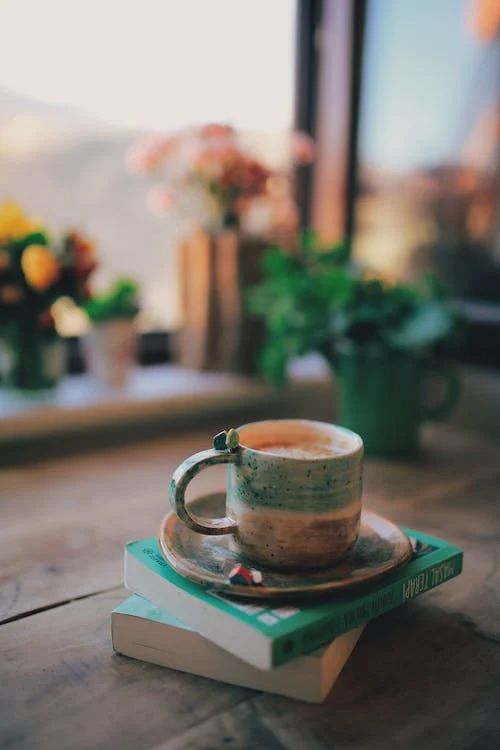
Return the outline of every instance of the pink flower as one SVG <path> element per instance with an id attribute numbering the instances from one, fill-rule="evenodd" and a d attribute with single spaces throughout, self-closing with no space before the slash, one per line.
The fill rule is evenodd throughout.
<path id="1" fill-rule="evenodd" d="M 232 126 L 225 124 L 214 123 L 210 123 L 201 127 L 200 134 L 201 138 L 208 139 L 214 138 L 219 139 L 228 139 L 233 137 L 235 132 Z"/>
<path id="2" fill-rule="evenodd" d="M 180 144 L 180 138 L 176 135 L 159 136 L 153 143 L 153 147 L 155 154 L 163 159 L 169 158 L 178 148 Z"/>
<path id="3" fill-rule="evenodd" d="M 194 169 L 199 172 L 202 177 L 210 181 L 221 179 L 226 170 L 242 158 L 241 152 L 233 142 L 215 140 L 211 143 L 207 143 L 203 145 L 194 156 Z"/>
<path id="4" fill-rule="evenodd" d="M 296 131 L 291 134 L 291 140 L 290 144 L 292 157 L 293 161 L 299 164 L 305 165 L 310 163 L 314 160 L 316 152 L 314 141 L 309 135 L 301 131 Z"/>
<path id="5" fill-rule="evenodd" d="M 178 140 L 176 136 L 163 136 L 145 141 L 141 141 L 133 145 L 130 149 L 127 155 L 127 166 L 129 170 L 134 173 L 140 173 L 149 172 L 159 167 L 178 147 Z"/>
<path id="6" fill-rule="evenodd" d="M 234 204 L 234 209 L 235 213 L 241 216 L 248 212 L 252 205 L 252 197 L 247 195 L 242 195 L 235 199 Z"/>
<path id="7" fill-rule="evenodd" d="M 158 184 L 151 187 L 148 193 L 147 200 L 147 204 L 150 211 L 156 215 L 160 216 L 170 211 L 174 203 L 173 194 L 172 190 L 160 184 Z"/>
<path id="8" fill-rule="evenodd" d="M 297 227 L 297 216 L 292 196 L 292 164 L 308 164 L 314 159 L 315 151 L 313 140 L 304 132 L 291 133 L 285 142 L 288 147 L 289 168 L 282 172 L 274 171 L 254 156 L 252 150 L 231 126 L 218 122 L 183 129 L 170 136 L 158 136 L 136 144 L 129 152 L 127 160 L 129 169 L 134 172 L 156 172 L 162 182 L 153 186 L 147 195 L 147 203 L 153 214 L 162 215 L 172 211 L 187 214 L 199 210 L 202 215 L 207 206 L 219 215 L 241 217 L 243 221 L 253 221 L 253 216 L 266 214 L 268 223 L 272 218 L 279 229 L 290 233 Z M 210 224 L 210 220 L 203 215 L 201 221 Z"/>
<path id="9" fill-rule="evenodd" d="M 129 150 L 126 157 L 126 162 L 128 170 L 133 173 L 143 173 L 152 170 L 155 166 L 156 158 L 149 145 L 141 143 L 133 145 Z"/>

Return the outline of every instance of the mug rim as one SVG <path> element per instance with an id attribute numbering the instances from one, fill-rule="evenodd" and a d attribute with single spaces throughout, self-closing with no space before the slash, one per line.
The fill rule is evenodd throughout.
<path id="1" fill-rule="evenodd" d="M 248 427 L 261 425 L 272 424 L 277 422 L 298 425 L 316 425 L 322 428 L 326 427 L 331 429 L 333 432 L 337 431 L 355 440 L 356 446 L 351 450 L 329 456 L 303 458 L 291 456 L 286 456 L 278 454 L 274 454 L 268 451 L 256 449 L 246 445 L 240 441 L 240 447 L 250 452 L 258 455 L 272 457 L 277 460 L 290 461 L 302 463 L 307 462 L 315 462 L 336 461 L 351 458 L 362 457 L 364 452 L 364 444 L 360 435 L 345 427 L 333 423 L 307 419 L 293 418 L 287 418 L 281 419 L 277 418 L 248 422 L 236 428 L 238 433 Z"/>

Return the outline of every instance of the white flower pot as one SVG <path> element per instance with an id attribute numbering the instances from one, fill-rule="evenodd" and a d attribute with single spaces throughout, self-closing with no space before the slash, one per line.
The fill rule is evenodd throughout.
<path id="1" fill-rule="evenodd" d="M 112 387 L 122 386 L 126 383 L 135 365 L 137 349 L 137 333 L 134 319 L 115 319 L 94 325 L 84 339 L 84 355 L 88 371 L 104 385 Z"/>

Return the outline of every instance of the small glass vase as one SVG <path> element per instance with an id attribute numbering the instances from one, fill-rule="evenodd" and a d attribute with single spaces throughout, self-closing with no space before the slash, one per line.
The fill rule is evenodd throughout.
<path id="1" fill-rule="evenodd" d="M 30 319 L 16 321 L 0 339 L 0 375 L 2 384 L 9 388 L 19 391 L 40 391 L 54 388 L 62 377 L 64 370 L 64 349 L 62 341 L 53 329 L 49 332 L 41 331 L 34 320 Z"/>

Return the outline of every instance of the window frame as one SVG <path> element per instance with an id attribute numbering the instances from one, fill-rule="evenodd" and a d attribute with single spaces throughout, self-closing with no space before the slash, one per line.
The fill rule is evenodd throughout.
<path id="1" fill-rule="evenodd" d="M 302 227 L 311 226 L 325 242 L 346 239 L 350 245 L 355 232 L 356 202 L 358 191 L 358 135 L 361 111 L 362 71 L 369 0 L 304 0 L 298 3 L 295 126 L 306 131 L 317 141 L 317 155 L 315 166 L 301 169 L 297 176 L 298 194 Z M 457 300 L 467 324 L 460 359 L 466 363 L 500 368 L 500 348 L 497 343 L 500 338 L 500 304 L 471 300 Z M 329 86 L 325 70 L 335 54 L 345 57 L 344 66 L 336 69 L 335 87 Z M 330 172 L 332 176 L 327 184 L 319 175 L 319 164 L 323 173 Z M 335 159 L 335 155 L 344 152 L 347 156 L 343 163 Z M 327 147 L 326 140 L 335 142 L 335 151 Z"/>
<path id="2" fill-rule="evenodd" d="M 366 11 L 366 0 L 357 0 L 354 4 L 348 0 L 304 0 L 298 3 L 295 126 L 310 134 L 316 140 L 317 154 L 315 166 L 300 170 L 297 177 L 300 212 L 302 226 L 312 226 L 324 242 L 353 238 L 357 165 L 357 146 L 364 34 Z"/>

